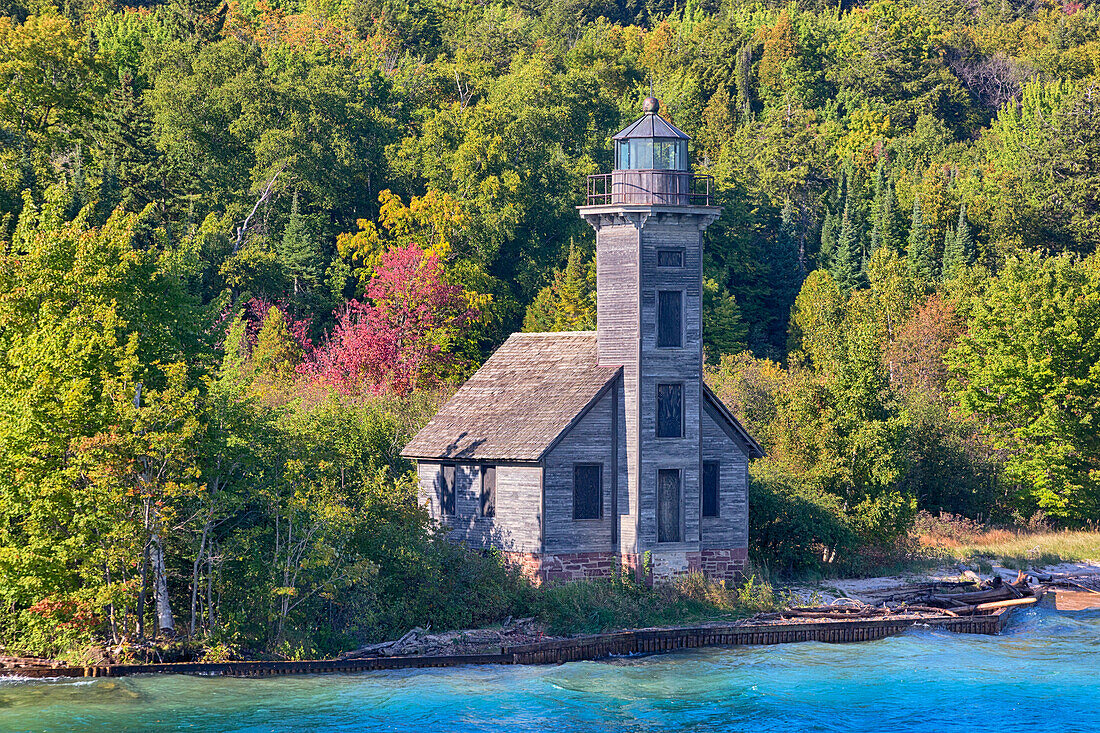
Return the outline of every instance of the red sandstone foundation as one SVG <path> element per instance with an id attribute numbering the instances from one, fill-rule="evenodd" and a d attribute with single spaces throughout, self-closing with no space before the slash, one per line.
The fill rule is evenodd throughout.
<path id="1" fill-rule="evenodd" d="M 622 554 L 614 552 L 543 553 L 504 552 L 504 558 L 537 584 L 548 581 L 568 581 L 609 577 L 617 570 L 635 575 L 640 580 L 646 575 L 646 558 L 637 554 Z M 743 575 L 747 562 L 747 548 L 707 549 L 685 554 L 674 563 L 663 562 L 661 552 L 650 556 L 651 572 L 659 578 L 667 578 L 692 572 L 700 572 L 712 580 L 736 580 Z"/>

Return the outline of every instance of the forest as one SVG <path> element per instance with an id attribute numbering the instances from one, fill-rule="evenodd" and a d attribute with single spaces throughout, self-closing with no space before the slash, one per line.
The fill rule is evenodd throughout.
<path id="1" fill-rule="evenodd" d="M 326 654 L 418 625 L 465 628 L 529 609 L 534 591 L 500 561 L 444 542 L 414 503 L 415 485 L 398 450 L 450 392 L 514 330 L 583 330 L 595 325 L 594 236 L 577 214 L 587 175 L 611 169 L 611 136 L 638 116 L 642 97 L 659 96 L 663 114 L 691 135 L 695 170 L 712 175 L 722 216 L 706 233 L 704 338 L 709 382 L 768 451 L 752 467 L 751 558 L 773 572 L 857 572 L 907 548 L 916 517 L 946 513 L 989 525 L 1083 527 L 1100 517 L 1100 9 L 1077 0 L 887 0 L 833 3 L 726 0 L 171 0 L 126 6 L 109 0 L 4 0 L 0 23 L 0 646 L 51 655 L 167 634 L 201 641 L 212 658 L 230 648 L 288 656 Z"/>

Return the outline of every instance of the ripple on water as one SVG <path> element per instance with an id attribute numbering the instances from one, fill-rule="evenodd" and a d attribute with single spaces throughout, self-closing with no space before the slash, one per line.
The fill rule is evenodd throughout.
<path id="1" fill-rule="evenodd" d="M 149 676 L 112 680 L 0 681 L 0 731 L 412 731 L 430 733 L 518 731 L 680 733 L 700 731 L 805 731 L 845 733 L 856 731 L 927 731 L 961 733 L 995 729 L 997 733 L 1074 733 L 1099 730 L 1100 611 L 1061 614 L 1045 609 L 1018 610 L 1004 634 L 996 637 L 958 635 L 931 629 L 914 629 L 900 636 L 859 644 L 833 645 L 814 642 L 763 647 L 716 648 L 555 666 L 406 670 L 378 673 L 257 679 Z"/>

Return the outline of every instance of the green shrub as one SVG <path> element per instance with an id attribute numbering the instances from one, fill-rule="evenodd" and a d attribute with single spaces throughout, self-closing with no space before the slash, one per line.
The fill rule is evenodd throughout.
<path id="1" fill-rule="evenodd" d="M 749 533 L 750 551 L 756 564 L 782 574 L 818 571 L 838 557 L 845 557 L 856 545 L 856 536 L 836 498 L 826 494 L 815 494 L 807 490 L 800 490 L 775 479 L 754 478 L 750 481 L 749 496 Z"/>

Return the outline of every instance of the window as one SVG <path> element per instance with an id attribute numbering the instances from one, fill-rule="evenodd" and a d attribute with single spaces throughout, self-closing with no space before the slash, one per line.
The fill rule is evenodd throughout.
<path id="1" fill-rule="evenodd" d="M 601 484 L 602 464 L 575 464 L 574 469 L 574 520 L 597 519 L 602 518 L 602 489 Z"/>
<path id="2" fill-rule="evenodd" d="M 481 469 L 481 492 L 480 496 L 481 516 L 486 517 L 495 517 L 496 466 L 483 466 Z"/>
<path id="3" fill-rule="evenodd" d="M 616 149 L 616 170 L 673 170 L 688 171 L 689 167 L 687 140 L 644 138 L 633 138 L 618 141 Z"/>
<path id="4" fill-rule="evenodd" d="M 663 348 L 674 348 L 682 346 L 682 295 L 680 291 L 658 291 L 657 338 L 657 346 Z"/>
<path id="5" fill-rule="evenodd" d="M 658 473 L 657 489 L 658 497 L 658 542 L 677 542 L 681 541 L 680 526 L 680 471 L 676 469 L 660 469 Z"/>
<path id="6" fill-rule="evenodd" d="M 702 467 L 702 517 L 719 517 L 719 509 L 720 463 L 713 461 L 704 461 Z"/>
<path id="7" fill-rule="evenodd" d="M 663 268 L 682 268 L 684 252 L 682 250 L 662 249 L 657 249 L 657 266 Z"/>
<path id="8" fill-rule="evenodd" d="M 656 438 L 680 438 L 683 434 L 683 384 L 657 384 L 657 393 Z"/>
<path id="9" fill-rule="evenodd" d="M 439 477 L 440 499 L 440 511 L 442 516 L 453 516 L 455 513 L 455 465 L 442 465 Z"/>

